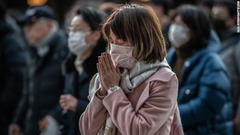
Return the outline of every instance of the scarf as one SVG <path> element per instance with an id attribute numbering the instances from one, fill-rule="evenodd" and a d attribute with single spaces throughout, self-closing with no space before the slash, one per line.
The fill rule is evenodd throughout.
<path id="1" fill-rule="evenodd" d="M 162 62 L 158 61 L 154 62 L 156 63 L 148 64 L 142 61 L 137 62 L 135 66 L 130 70 L 124 68 L 121 74 L 120 84 L 119 85 L 126 94 L 129 93 L 133 92 L 134 88 L 135 88 L 140 85 L 140 84 L 151 76 L 158 71 L 161 67 L 165 67 L 170 68 L 170 67 L 167 62 L 165 58 Z M 109 114 L 108 113 L 105 123 L 100 130 L 98 134 L 99 135 L 113 135 L 115 132 L 116 128 Z M 99 76 L 97 73 L 93 78 L 90 84 L 89 89 L 89 95 L 91 100 L 96 91 L 100 86 Z"/>

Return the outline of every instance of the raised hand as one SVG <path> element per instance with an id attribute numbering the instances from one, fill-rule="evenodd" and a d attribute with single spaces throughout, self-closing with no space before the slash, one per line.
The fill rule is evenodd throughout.
<path id="1" fill-rule="evenodd" d="M 100 57 L 99 55 L 99 60 L 97 64 L 97 68 L 100 78 L 101 85 L 101 89 L 100 91 L 101 95 L 106 95 L 108 89 L 112 86 L 119 85 L 120 77 L 120 71 L 118 66 L 117 64 L 115 68 L 113 64 L 113 63 L 109 54 L 105 53 L 102 53 Z"/>

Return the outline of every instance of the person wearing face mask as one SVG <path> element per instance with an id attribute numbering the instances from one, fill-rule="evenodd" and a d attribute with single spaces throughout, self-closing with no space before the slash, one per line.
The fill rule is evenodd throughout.
<path id="1" fill-rule="evenodd" d="M 176 15 L 174 16 L 169 32 L 169 37 L 172 47 L 168 53 L 167 59 L 174 72 L 176 73 L 179 80 L 179 86 L 178 103 L 182 122 L 185 135 L 232 135 L 232 107 L 230 97 L 230 80 L 228 76 L 226 68 L 223 62 L 217 52 L 218 51 L 220 42 L 215 32 L 211 30 L 210 20 L 205 12 L 198 7 L 190 5 L 183 5 L 177 9 Z"/>
<path id="2" fill-rule="evenodd" d="M 220 0 L 215 3 L 212 10 L 212 14 L 215 18 L 216 19 L 214 25 L 220 37 L 223 37 L 222 41 L 222 45 L 220 50 L 219 53 L 222 59 L 227 66 L 228 71 L 231 79 L 231 83 L 232 87 L 231 92 L 233 107 L 233 111 L 234 109 L 233 115 L 234 127 L 235 135 L 239 135 L 240 133 L 240 60 L 239 62 L 240 54 L 240 34 L 237 30 L 237 11 L 236 9 L 237 5 L 235 1 L 226 1 Z"/>
<path id="3" fill-rule="evenodd" d="M 61 107 L 58 120 L 62 125 L 61 134 L 64 135 L 79 135 L 80 133 L 78 127 L 78 119 L 85 109 L 89 101 L 87 97 L 88 95 L 89 83 L 92 77 L 97 71 L 96 64 L 98 60 L 98 56 L 105 51 L 106 47 L 106 43 L 103 38 L 100 31 L 100 23 L 104 21 L 106 14 L 98 10 L 93 7 L 87 6 L 82 6 L 76 11 L 76 15 L 72 18 L 71 24 L 69 28 L 68 47 L 69 47 L 70 53 L 68 57 L 65 61 L 63 65 L 63 70 L 65 75 L 64 92 L 60 97 L 59 102 Z"/>
<path id="4" fill-rule="evenodd" d="M 213 16 L 213 21 L 212 21 L 214 29 L 215 29 L 222 42 L 231 38 L 235 37 L 239 37 L 239 33 L 237 31 L 237 5 L 236 1 L 232 0 L 219 0 L 214 2 L 211 12 L 212 18 Z"/>
<path id="5" fill-rule="evenodd" d="M 90 102 L 79 120 L 79 128 L 81 133 L 87 135 L 161 135 L 159 134 L 165 135 L 169 134 L 174 135 L 183 135 L 183 133 L 180 116 L 177 103 L 178 83 L 177 77 L 171 70 L 165 58 L 166 51 L 164 38 L 160 28 L 160 24 L 155 13 L 150 7 L 146 7 L 135 4 L 126 4 L 115 10 L 106 20 L 103 24 L 102 29 L 103 34 L 108 42 L 107 52 L 100 55 L 97 65 L 98 73 L 94 75 L 90 83 L 89 90 L 89 96 Z"/>

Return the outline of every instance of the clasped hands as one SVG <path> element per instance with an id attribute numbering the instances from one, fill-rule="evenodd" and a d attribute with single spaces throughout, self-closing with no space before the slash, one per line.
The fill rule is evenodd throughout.
<path id="1" fill-rule="evenodd" d="M 119 85 L 120 79 L 120 70 L 117 63 L 114 67 L 114 65 L 111 59 L 111 57 L 110 55 L 106 53 L 102 53 L 101 56 L 98 57 L 97 69 L 99 74 L 101 86 L 101 88 L 99 92 L 99 94 L 103 96 L 106 95 L 107 95 L 107 91 L 110 87 L 114 86 Z"/>

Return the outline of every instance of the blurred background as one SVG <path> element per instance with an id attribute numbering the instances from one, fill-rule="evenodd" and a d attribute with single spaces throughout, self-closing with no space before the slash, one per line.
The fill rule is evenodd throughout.
<path id="1" fill-rule="evenodd" d="M 15 18 L 16 19 L 24 14 L 28 7 L 32 6 L 43 5 L 47 5 L 54 9 L 57 15 L 57 18 L 59 22 L 60 26 L 63 26 L 64 20 L 73 13 L 76 9 L 77 5 L 85 4 L 87 3 L 91 5 L 95 5 L 97 6 L 102 3 L 105 2 L 124 3 L 130 2 L 134 2 L 144 4 L 148 4 L 152 3 L 156 5 L 160 4 L 164 4 L 164 7 L 166 11 L 170 8 L 174 8 L 181 4 L 186 3 L 195 5 L 203 2 L 204 1 L 209 1 L 210 4 L 212 0 L 0 0 L 5 2 L 8 14 Z"/>
<path id="2" fill-rule="evenodd" d="M 176 49 L 179 56 L 179 61 L 175 63 L 173 70 L 178 76 L 180 86 L 179 91 L 189 99 L 189 105 L 185 108 L 198 108 L 194 111 L 200 114 L 193 118 L 190 117 L 182 118 L 183 126 L 187 122 L 192 120 L 195 123 L 201 125 L 201 120 L 205 122 L 204 125 L 209 130 L 213 121 L 208 119 L 222 113 L 229 118 L 215 123 L 226 124 L 220 127 L 224 132 L 227 126 L 231 130 L 228 134 L 224 133 L 220 135 L 240 135 L 240 34 L 237 30 L 237 18 L 239 18 L 239 14 L 237 14 L 237 0 L 0 0 L 0 135 L 19 135 L 23 131 L 27 135 L 38 135 L 35 130 L 39 132 L 46 128 L 50 120 L 57 120 L 62 135 L 75 135 L 79 134 L 78 123 L 78 119 L 86 107 L 87 103 L 74 110 L 63 111 L 59 104 L 59 99 L 62 94 L 71 94 L 73 100 L 80 100 L 87 98 L 86 94 L 84 98 L 81 96 L 88 92 L 88 85 L 92 76 L 94 73 L 81 80 L 81 75 L 92 68 L 95 68 L 95 62 L 91 60 L 96 57 L 97 62 L 98 54 L 94 52 L 95 56 L 88 56 L 80 60 L 81 52 L 74 52 L 78 49 L 71 49 L 71 39 L 80 39 L 76 41 L 77 47 L 86 46 L 100 46 L 99 52 L 104 51 L 106 43 L 101 34 L 98 38 L 94 32 L 98 32 L 104 19 L 115 9 L 126 3 L 136 3 L 145 6 L 151 7 L 155 12 L 161 25 L 161 29 L 166 42 L 166 47 L 169 54 L 173 53 Z M 192 68 L 191 70 L 198 69 L 203 66 L 195 64 L 200 62 L 192 62 L 193 66 L 189 66 L 189 59 L 198 54 L 202 48 L 209 49 L 213 46 L 215 50 L 211 52 L 218 56 L 219 61 L 213 64 L 224 66 L 223 70 L 224 74 L 228 72 L 229 76 L 224 81 L 223 77 L 215 76 L 209 80 L 210 84 L 208 90 L 216 92 L 212 97 L 206 94 L 205 96 L 211 103 L 210 109 L 218 107 L 218 112 L 208 113 L 209 104 L 205 104 L 206 108 L 197 107 L 190 102 L 196 97 L 202 101 L 199 87 L 206 88 L 205 84 L 197 82 L 188 85 L 195 88 L 186 89 L 181 83 L 184 77 L 191 77 L 191 73 L 184 75 L 181 70 L 186 67 Z M 21 17 L 28 17 L 24 25 L 20 23 Z M 75 38 L 74 33 L 79 35 L 79 32 L 87 35 Z M 220 91 L 226 95 L 220 94 L 222 101 L 218 98 L 216 93 Z M 85 7 L 89 7 L 88 11 L 80 12 Z M 199 77 L 190 80 L 206 80 Z M 169 39 L 171 34 L 175 34 L 175 38 Z M 188 9 L 189 6 L 194 9 L 195 13 Z M 210 69 L 215 66 L 205 67 L 205 70 Z M 176 29 L 176 24 L 180 25 L 180 29 Z M 183 48 L 176 46 L 178 42 Z M 206 133 L 198 133 L 204 135 L 211 135 Z M 180 115 L 183 112 L 180 106 Z M 55 12 L 54 16 L 52 13 L 52 8 Z M 75 111 L 80 108 L 82 112 Z M 193 130 L 197 129 L 192 124 Z M 45 134 L 48 135 L 60 135 L 58 134 Z M 84 19 L 78 19 L 79 15 Z M 43 7 L 46 5 L 51 9 Z M 190 99 L 189 95 L 195 97 Z M 200 123 L 195 120 L 199 119 Z M 52 49 L 56 51 L 48 51 Z M 202 47 L 197 48 L 198 45 Z M 19 134 L 14 133 L 18 131 Z"/>

